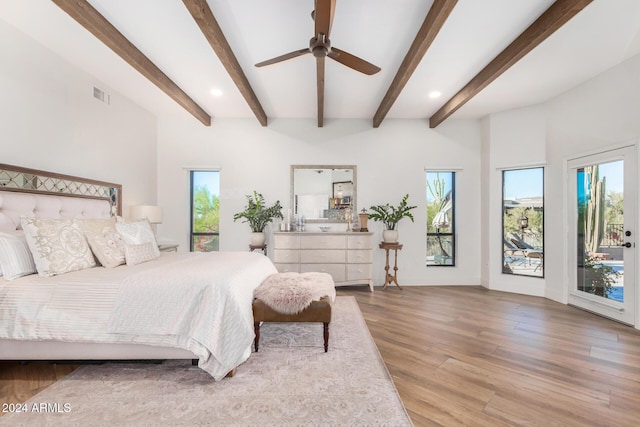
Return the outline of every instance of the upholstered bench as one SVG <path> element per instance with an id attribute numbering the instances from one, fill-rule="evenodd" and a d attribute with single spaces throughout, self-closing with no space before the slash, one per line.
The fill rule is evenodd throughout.
<path id="1" fill-rule="evenodd" d="M 324 351 L 328 352 L 329 329 L 332 313 L 332 305 L 335 298 L 335 287 L 332 277 L 325 273 L 277 273 L 268 277 L 254 292 L 253 308 L 255 339 L 254 345 L 255 351 L 259 352 L 260 328 L 261 322 L 317 322 L 323 324 Z"/>

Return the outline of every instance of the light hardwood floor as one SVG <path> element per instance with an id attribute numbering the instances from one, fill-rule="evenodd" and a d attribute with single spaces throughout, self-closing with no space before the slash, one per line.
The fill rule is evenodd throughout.
<path id="1" fill-rule="evenodd" d="M 570 426 L 640 426 L 640 331 L 561 304 L 540 298 L 487 290 L 480 287 L 406 287 L 402 290 L 391 288 L 370 293 L 366 287 L 341 287 L 337 295 L 352 295 L 356 297 L 367 323 L 411 418 L 416 426 L 444 425 L 503 426 L 519 425 Z M 24 366 L 0 362 L 0 402 L 22 402 L 73 369 L 74 365 L 52 365 L 39 362 Z"/>

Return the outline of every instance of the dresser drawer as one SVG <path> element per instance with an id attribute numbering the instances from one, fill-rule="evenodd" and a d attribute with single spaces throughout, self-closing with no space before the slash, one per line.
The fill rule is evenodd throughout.
<path id="1" fill-rule="evenodd" d="M 329 250 L 300 250 L 300 263 L 338 263 L 345 264 L 345 251 L 337 249 L 333 249 Z"/>
<path id="2" fill-rule="evenodd" d="M 361 250 L 347 250 L 347 263 L 372 263 L 373 257 L 372 255 L 373 251 L 371 250 Z"/>
<path id="3" fill-rule="evenodd" d="M 372 249 L 372 243 L 373 235 L 351 235 L 347 237 L 347 249 Z"/>
<path id="4" fill-rule="evenodd" d="M 299 273 L 299 264 L 295 263 L 291 264 L 283 263 L 274 263 L 274 265 L 278 271 L 278 272 L 282 273 L 289 272 L 294 272 Z"/>
<path id="5" fill-rule="evenodd" d="M 309 272 L 322 272 L 330 274 L 333 278 L 334 282 L 340 282 L 345 281 L 346 274 L 345 269 L 345 264 L 300 264 L 300 273 Z"/>
<path id="6" fill-rule="evenodd" d="M 283 234 L 274 234 L 274 249 L 298 249 L 300 246 L 300 236 L 295 235 Z"/>
<path id="7" fill-rule="evenodd" d="M 354 280 L 370 280 L 372 277 L 372 268 L 371 264 L 351 264 L 347 266 L 347 280 L 351 281 Z"/>
<path id="8" fill-rule="evenodd" d="M 308 235 L 306 236 L 301 236 L 300 245 L 301 249 L 346 249 L 346 240 L 344 235 Z"/>
<path id="9" fill-rule="evenodd" d="M 276 263 L 299 263 L 299 251 L 292 249 L 274 249 L 274 257 L 273 261 Z"/>

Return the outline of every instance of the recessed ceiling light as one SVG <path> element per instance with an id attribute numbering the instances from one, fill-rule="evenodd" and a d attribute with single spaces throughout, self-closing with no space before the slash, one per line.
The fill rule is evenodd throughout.
<path id="1" fill-rule="evenodd" d="M 220 89 L 214 88 L 215 89 L 211 89 L 210 94 L 217 97 L 223 95 L 223 93 Z"/>
<path id="2" fill-rule="evenodd" d="M 428 94 L 429 98 L 433 99 L 438 98 L 441 96 L 441 92 L 437 91 L 433 91 Z"/>

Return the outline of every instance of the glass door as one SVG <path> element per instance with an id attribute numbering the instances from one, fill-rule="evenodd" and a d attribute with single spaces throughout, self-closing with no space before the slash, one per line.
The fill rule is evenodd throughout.
<path id="1" fill-rule="evenodd" d="M 636 230 L 635 181 L 635 147 L 627 147 L 569 161 L 569 224 L 570 238 L 569 243 L 570 275 L 569 304 L 573 305 L 627 324 L 635 324 L 635 234 Z"/>

